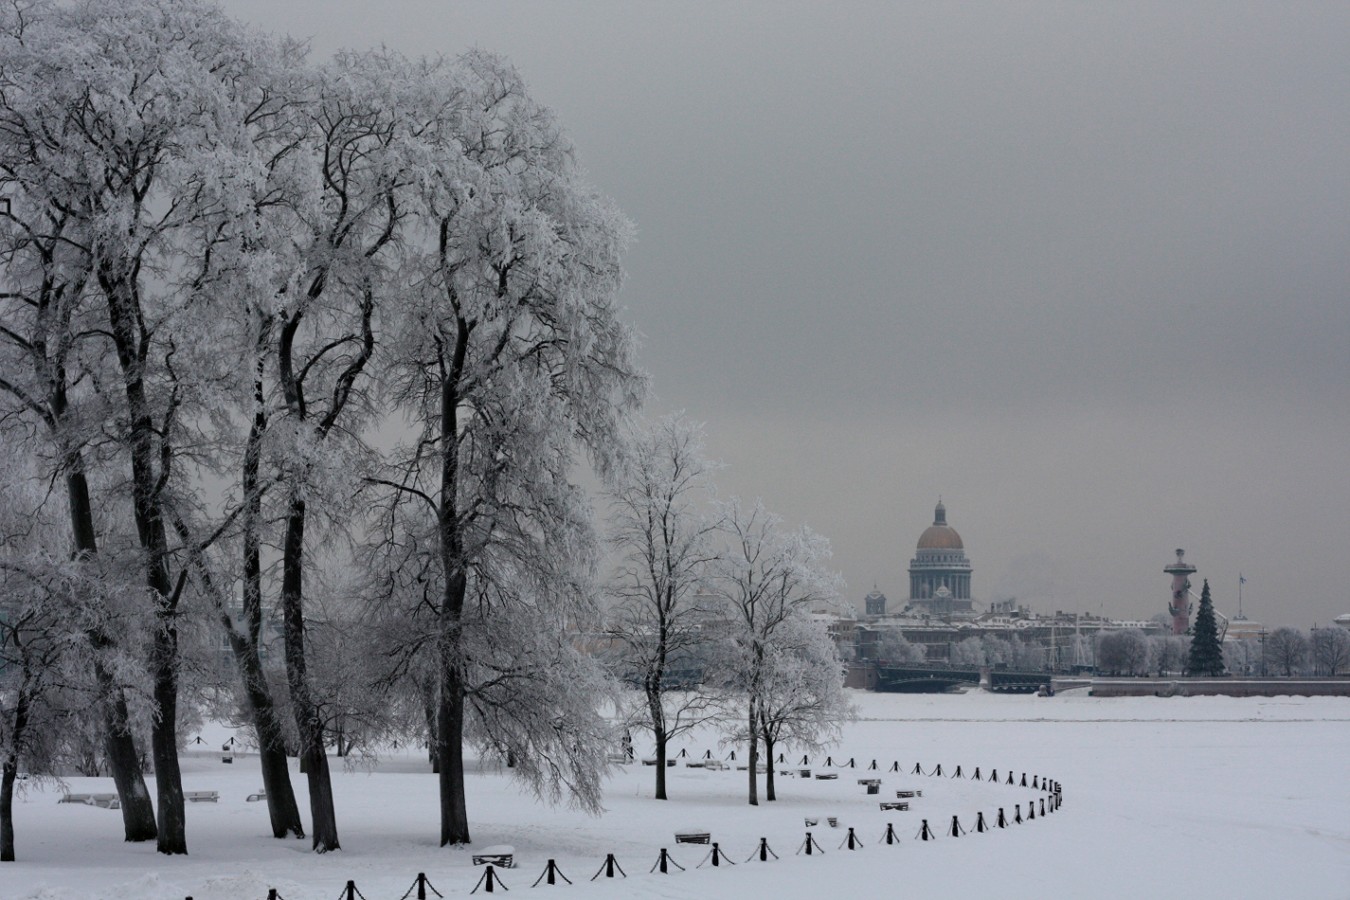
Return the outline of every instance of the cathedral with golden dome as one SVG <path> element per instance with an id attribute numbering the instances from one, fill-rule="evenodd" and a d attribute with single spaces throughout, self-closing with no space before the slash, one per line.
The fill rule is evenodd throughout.
<path id="1" fill-rule="evenodd" d="M 933 524 L 924 531 L 918 541 L 915 555 L 909 566 L 910 584 L 909 608 L 911 612 L 937 617 L 966 616 L 972 615 L 974 611 L 971 595 L 971 575 L 973 568 L 965 553 L 964 544 L 958 532 L 947 523 L 945 505 L 939 500 L 935 510 Z"/>

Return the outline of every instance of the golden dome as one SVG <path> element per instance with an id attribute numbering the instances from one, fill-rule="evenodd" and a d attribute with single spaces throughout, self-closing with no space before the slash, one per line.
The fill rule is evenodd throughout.
<path id="1" fill-rule="evenodd" d="M 964 548 L 962 540 L 958 533 L 949 526 L 941 525 L 932 525 L 922 533 L 917 545 L 917 549 L 954 550 L 959 550 Z"/>
<path id="2" fill-rule="evenodd" d="M 922 533 L 917 545 L 917 550 L 963 550 L 964 546 L 961 538 L 955 530 L 946 524 L 945 507 L 940 500 L 935 509 L 934 523 Z"/>

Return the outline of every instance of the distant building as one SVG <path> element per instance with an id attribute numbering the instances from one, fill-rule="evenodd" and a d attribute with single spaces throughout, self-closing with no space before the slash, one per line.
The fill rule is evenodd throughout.
<path id="1" fill-rule="evenodd" d="M 884 594 L 874 587 L 874 590 L 864 598 L 865 610 L 865 614 L 869 616 L 885 616 L 887 613 L 886 608 L 888 600 Z"/>
<path id="2" fill-rule="evenodd" d="M 971 576 L 973 568 L 965 553 L 963 541 L 954 528 L 947 524 L 945 507 L 940 500 L 935 509 L 933 524 L 922 533 L 917 544 L 915 556 L 910 562 L 910 610 L 917 614 L 943 618 L 973 616 L 974 610 L 971 595 Z"/>

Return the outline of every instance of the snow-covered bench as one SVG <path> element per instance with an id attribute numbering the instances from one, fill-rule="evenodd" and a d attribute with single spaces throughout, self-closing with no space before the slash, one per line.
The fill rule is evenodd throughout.
<path id="1" fill-rule="evenodd" d="M 838 777 L 837 773 L 818 773 L 814 776 L 816 780 L 836 780 Z"/>
<path id="2" fill-rule="evenodd" d="M 260 788 L 257 792 L 250 794 L 246 797 L 246 802 L 257 802 L 266 800 L 266 794 L 265 789 Z"/>
<path id="3" fill-rule="evenodd" d="M 896 790 L 896 797 L 899 799 L 905 799 L 918 797 L 922 797 L 922 790 Z"/>
<path id="4" fill-rule="evenodd" d="M 892 810 L 897 811 L 908 811 L 909 807 L 909 803 L 905 801 L 880 801 L 879 806 L 882 811 Z"/>
<path id="5" fill-rule="evenodd" d="M 104 793 L 66 793 L 57 802 L 62 803 L 79 803 L 109 809 L 120 809 L 120 800 L 116 794 Z"/>
<path id="6" fill-rule="evenodd" d="M 690 828 L 675 832 L 675 843 L 708 844 L 710 841 L 710 832 L 699 828 Z"/>
<path id="7" fill-rule="evenodd" d="M 186 791 L 184 794 L 184 799 L 190 802 L 218 802 L 219 796 L 217 791 Z"/>
<path id="8" fill-rule="evenodd" d="M 723 771 L 728 770 L 728 766 L 724 761 L 713 759 L 708 759 L 703 761 L 703 766 L 706 770 Z"/>
<path id="9" fill-rule="evenodd" d="M 820 816 L 804 817 L 805 827 L 813 827 L 817 826 L 820 820 Z M 838 818 L 834 816 L 830 816 L 825 819 L 830 828 L 838 827 Z"/>
<path id="10" fill-rule="evenodd" d="M 510 845 L 491 845 L 472 855 L 472 864 L 477 865 L 488 864 L 503 868 L 514 868 L 514 847 Z"/>

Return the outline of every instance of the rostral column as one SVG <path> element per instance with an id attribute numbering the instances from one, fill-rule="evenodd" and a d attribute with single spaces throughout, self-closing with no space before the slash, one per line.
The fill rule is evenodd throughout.
<path id="1" fill-rule="evenodd" d="M 1184 562 L 1184 550 L 1179 548 L 1176 551 L 1176 562 L 1164 568 L 1164 572 L 1172 575 L 1172 598 L 1168 608 L 1172 618 L 1173 635 L 1184 635 L 1189 629 L 1190 598 L 1189 593 L 1191 585 L 1188 576 L 1197 571 L 1195 567 Z"/>

